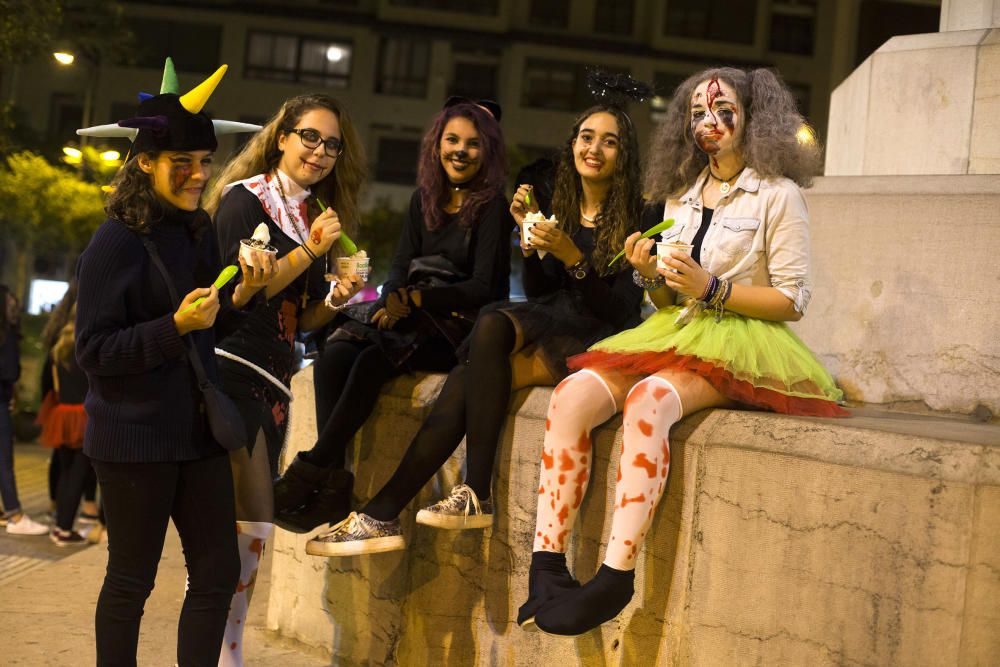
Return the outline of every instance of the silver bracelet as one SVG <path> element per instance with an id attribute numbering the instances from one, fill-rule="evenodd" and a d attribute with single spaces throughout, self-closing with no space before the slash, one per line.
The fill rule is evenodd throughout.
<path id="1" fill-rule="evenodd" d="M 654 278 L 650 279 L 645 277 L 636 269 L 634 269 L 632 277 L 634 284 L 648 291 L 657 289 L 665 285 L 665 279 L 662 275 L 658 275 Z"/>

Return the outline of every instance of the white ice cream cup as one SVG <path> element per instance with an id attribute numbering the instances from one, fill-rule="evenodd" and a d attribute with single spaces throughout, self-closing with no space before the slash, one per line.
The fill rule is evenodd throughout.
<path id="1" fill-rule="evenodd" d="M 349 276 L 356 275 L 366 282 L 370 273 L 370 257 L 337 257 L 337 274 L 340 276 Z"/>
<path id="2" fill-rule="evenodd" d="M 682 243 L 677 241 L 664 242 L 656 242 L 657 250 L 658 265 L 663 267 L 663 259 L 671 257 L 670 253 L 676 250 L 684 253 L 688 255 L 692 253 L 694 246 L 691 244 Z M 675 270 L 669 269 L 675 272 Z"/>
<path id="3" fill-rule="evenodd" d="M 265 248 L 259 248 L 248 244 L 246 239 L 241 240 L 240 255 L 249 267 L 254 268 L 258 268 L 255 263 L 254 252 L 255 250 L 261 252 L 276 255 L 277 249 L 269 245 Z"/>

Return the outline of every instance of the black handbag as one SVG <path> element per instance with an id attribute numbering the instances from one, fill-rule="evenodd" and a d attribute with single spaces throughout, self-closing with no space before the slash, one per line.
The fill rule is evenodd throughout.
<path id="1" fill-rule="evenodd" d="M 242 417 L 236 405 L 229 396 L 208 379 L 201 359 L 189 340 L 182 338 L 187 350 L 189 360 L 197 379 L 199 389 L 202 393 L 206 415 L 213 438 L 225 449 L 232 451 L 248 446 L 249 441 Z M 160 258 L 154 244 L 150 239 L 143 237 L 142 241 L 154 264 L 160 272 L 166 284 L 175 309 L 180 303 L 174 284 Z"/>

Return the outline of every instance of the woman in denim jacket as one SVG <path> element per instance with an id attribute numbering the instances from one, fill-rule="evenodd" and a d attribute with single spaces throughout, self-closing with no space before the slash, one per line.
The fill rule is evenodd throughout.
<path id="1" fill-rule="evenodd" d="M 640 326 L 606 339 L 568 361 L 569 368 L 579 368 L 553 391 L 546 427 L 528 598 L 518 619 L 553 634 L 577 635 L 617 616 L 633 596 L 635 560 L 663 491 L 669 468 L 669 428 L 682 417 L 712 406 L 752 406 L 791 414 L 831 416 L 847 414 L 837 405 L 843 396 L 823 367 L 784 322 L 801 319 L 810 297 L 808 215 L 800 187 L 807 185 L 819 168 L 819 150 L 788 89 L 771 71 L 722 68 L 703 71 L 687 79 L 675 92 L 666 118 L 651 146 L 645 188 L 654 200 L 665 201 L 662 216 L 675 222 L 661 237 L 660 258 L 650 254 L 654 240 L 631 235 L 624 246 L 638 284 L 645 288 L 658 310 Z M 623 411 L 623 440 L 610 538 L 603 563 L 592 580 L 581 587 L 566 569 L 565 549 L 590 473 L 591 429 Z"/>

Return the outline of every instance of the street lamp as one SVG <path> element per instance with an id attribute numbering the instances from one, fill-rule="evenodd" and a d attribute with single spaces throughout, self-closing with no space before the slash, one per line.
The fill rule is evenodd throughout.
<path id="1" fill-rule="evenodd" d="M 98 59 L 84 51 L 80 53 L 87 64 L 87 78 L 83 102 L 82 119 L 81 127 L 88 127 L 92 124 L 91 120 L 94 91 L 96 90 L 99 73 L 99 64 Z M 76 56 L 72 51 L 66 50 L 53 52 L 53 57 L 60 66 L 67 67 L 73 65 L 77 60 Z M 82 136 L 80 141 L 81 148 L 88 144 L 88 137 Z"/>

